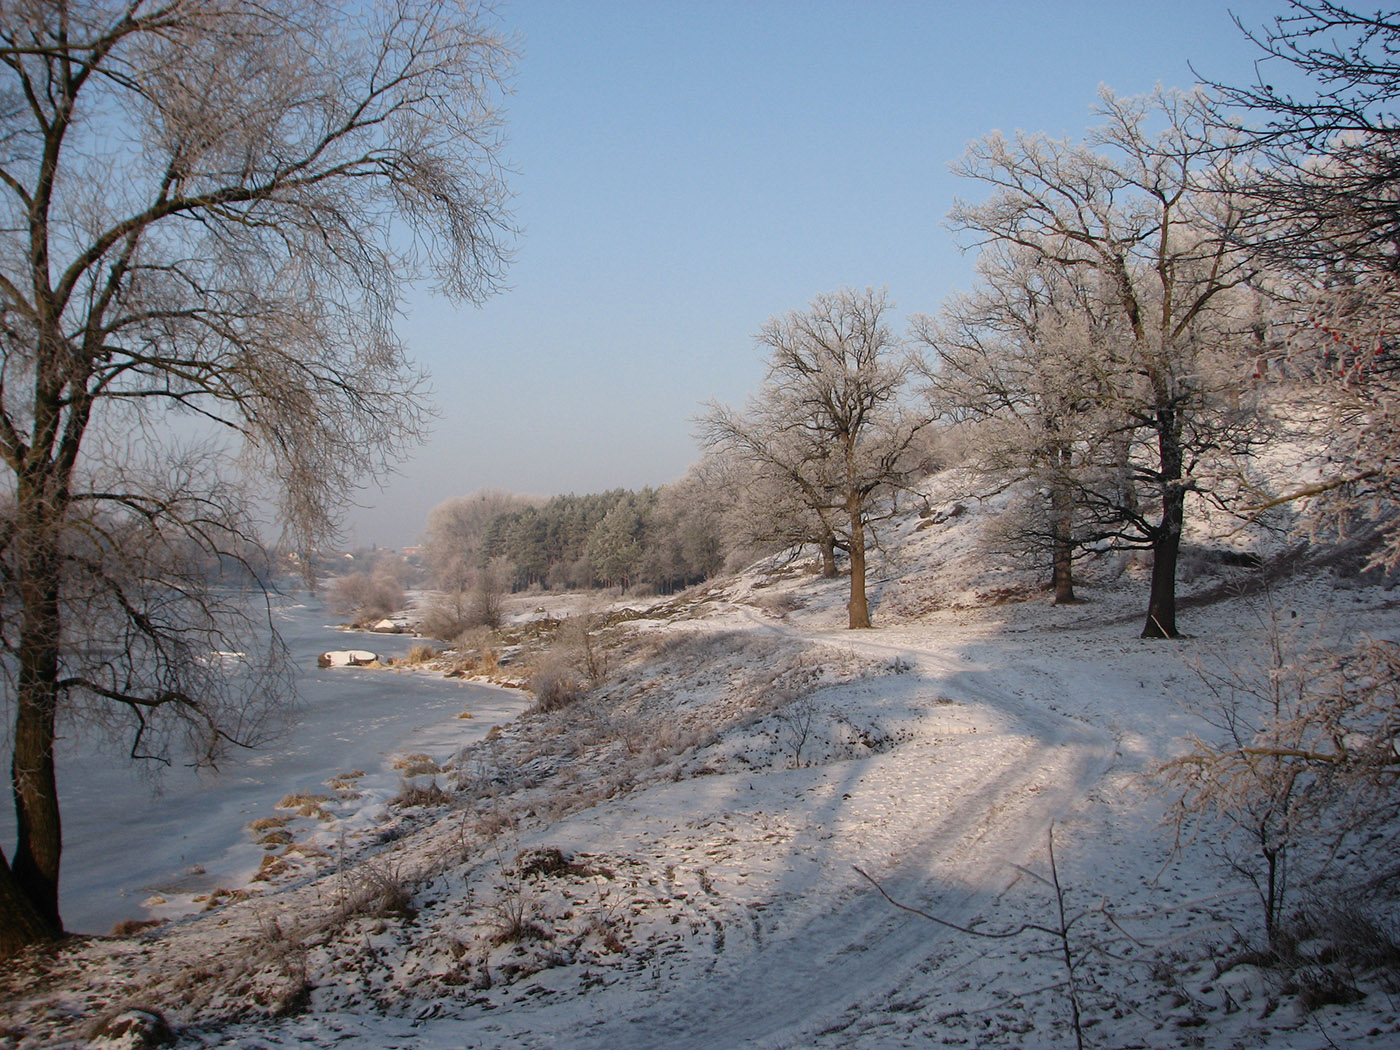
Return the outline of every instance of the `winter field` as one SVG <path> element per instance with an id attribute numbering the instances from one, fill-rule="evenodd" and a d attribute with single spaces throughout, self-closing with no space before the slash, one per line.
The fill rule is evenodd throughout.
<path id="1" fill-rule="evenodd" d="M 1164 821 L 1169 801 L 1149 772 L 1209 729 L 1213 680 L 1262 668 L 1271 635 L 1288 648 L 1360 637 L 1400 638 L 1394 591 L 1354 571 L 1354 559 L 1284 557 L 1294 539 L 1234 534 L 1227 522 L 1193 536 L 1183 570 L 1182 641 L 1140 641 L 1146 566 L 1121 555 L 1084 566 L 1080 605 L 1053 607 L 1032 572 L 1003 568 L 976 545 L 985 518 L 975 504 L 958 514 L 935 480 L 928 490 L 934 516 L 911 515 L 894 534 L 872 587 L 875 631 L 844 631 L 845 580 L 820 580 L 806 562 L 773 561 L 671 600 L 620 602 L 598 639 L 610 662 L 601 685 L 570 704 L 483 732 L 484 720 L 448 718 L 414 741 L 397 799 L 363 798 L 352 769 L 339 770 L 263 845 L 263 878 L 226 888 L 206 911 L 111 936 L 79 938 L 54 954 L 27 958 L 0 977 L 0 1048 L 142 1045 L 102 1019 L 132 1008 L 163 1014 L 181 1048 L 602 1048 L 1166 1047 L 1390 1048 L 1400 1044 L 1395 907 L 1359 884 L 1355 852 L 1333 856 L 1325 874 L 1289 885 L 1297 954 L 1290 967 L 1263 966 L 1261 902 L 1208 829 L 1178 845 Z M 569 597 L 533 596 L 516 621 L 569 612 Z M 1220 552 L 1244 544 L 1265 555 L 1265 570 L 1227 568 Z"/>

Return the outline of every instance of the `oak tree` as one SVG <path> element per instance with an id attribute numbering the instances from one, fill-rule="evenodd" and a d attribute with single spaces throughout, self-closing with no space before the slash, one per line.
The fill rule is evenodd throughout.
<path id="1" fill-rule="evenodd" d="M 731 454 L 751 472 L 810 512 L 850 559 L 849 628 L 867 628 L 872 625 L 866 591 L 867 557 L 873 527 L 893 513 L 895 496 L 907 483 L 915 466 L 916 438 L 928 422 L 928 414 L 915 411 L 905 401 L 906 385 L 916 370 L 915 359 L 884 320 L 890 306 L 886 292 L 869 288 L 818 295 L 804 311 L 793 311 L 765 322 L 757 341 L 769 351 L 767 378 L 742 412 L 714 404 L 701 420 L 702 438 L 709 447 Z"/>
<path id="2" fill-rule="evenodd" d="M 1212 366 L 1233 354 L 1229 294 L 1250 276 L 1250 264 L 1235 235 L 1244 215 L 1234 195 L 1235 162 L 1212 137 L 1201 97 L 1159 90 L 1145 97 L 1120 98 L 1104 90 L 1099 109 L 1104 122 L 1081 143 L 1019 133 L 1010 139 L 996 132 L 971 144 L 955 170 L 991 190 L 982 202 L 957 202 L 951 213 L 951 224 L 982 242 L 1016 245 L 1064 268 L 1094 273 L 1124 337 L 1109 349 L 1120 384 L 1115 401 L 1133 428 L 1147 436 L 1149 456 L 1136 458 L 1130 468 L 1155 499 L 1153 512 L 1121 505 L 1124 539 L 1135 536 L 1152 549 L 1153 565 L 1144 637 L 1176 637 L 1176 577 L 1187 495 L 1200 487 L 1193 471 L 1203 455 L 1233 443 L 1247 428 L 1248 414 L 1235 411 L 1239 374 Z"/>
<path id="3" fill-rule="evenodd" d="M 1116 338 L 1115 311 L 1105 309 L 1092 274 L 1061 266 L 1026 248 L 991 246 L 978 258 L 979 285 L 970 292 L 949 297 L 939 317 L 917 315 L 911 319 L 914 340 L 932 354 L 927 392 L 935 409 L 952 424 L 972 429 L 966 461 L 979 495 L 989 495 L 1019 485 L 1044 494 L 1043 506 L 1031 508 L 1026 526 L 1013 529 L 1015 539 L 1024 547 L 1049 556 L 1055 604 L 1075 602 L 1073 562 L 1080 547 L 1113 528 L 1113 521 L 1094 522 L 1092 512 L 1104 509 L 1089 493 L 1099 493 L 1119 475 L 1114 453 L 1123 420 L 1109 405 L 1114 380 L 1105 349 Z"/>

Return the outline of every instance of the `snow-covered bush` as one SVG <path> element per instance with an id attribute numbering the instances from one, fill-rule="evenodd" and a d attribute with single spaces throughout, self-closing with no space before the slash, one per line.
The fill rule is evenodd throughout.
<path id="1" fill-rule="evenodd" d="M 1368 638 L 1349 645 L 1317 639 L 1305 646 L 1284 631 L 1275 612 L 1264 620 L 1263 657 L 1251 665 L 1197 669 L 1205 694 L 1198 712 L 1213 731 L 1191 738 L 1187 751 L 1157 768 L 1157 777 L 1170 797 L 1179 840 L 1206 844 L 1255 887 L 1262 903 L 1269 947 L 1277 950 L 1290 887 L 1301 885 L 1359 836 L 1375 839 L 1364 851 L 1364 875 L 1383 868 L 1400 810 L 1400 644 Z"/>

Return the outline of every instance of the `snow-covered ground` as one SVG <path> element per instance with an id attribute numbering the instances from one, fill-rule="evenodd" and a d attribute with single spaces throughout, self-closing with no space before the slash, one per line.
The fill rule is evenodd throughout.
<path id="1" fill-rule="evenodd" d="M 258 894 L 130 937 L 86 940 L 0 976 L 9 1018 L 0 1047 L 83 1045 L 95 1019 L 130 1005 L 161 1012 L 185 1047 L 503 1048 L 1066 1047 L 1081 1039 L 1089 1047 L 1392 1047 L 1400 1045 L 1400 1003 L 1382 971 L 1344 974 L 1362 1000 L 1307 1010 L 1312 978 L 1260 968 L 1261 908 L 1250 886 L 1217 863 L 1204 840 L 1174 852 L 1161 794 L 1145 774 L 1201 729 L 1202 669 L 1246 669 L 1258 658 L 1270 607 L 1302 638 L 1400 637 L 1393 592 L 1318 568 L 1278 580 L 1265 597 L 1204 553 L 1189 560 L 1180 642 L 1139 641 L 1146 573 L 1131 558 L 1101 563 L 1081 589 L 1086 604 L 1054 608 L 1029 575 L 988 560 L 974 544 L 978 514 L 968 511 L 931 528 L 912 516 L 894 539 L 874 586 L 875 631 L 843 631 L 845 586 L 775 562 L 678 600 L 636 604 L 606 682 L 571 708 L 527 716 L 458 752 L 436 779 L 451 794 L 400 814 L 395 831 L 357 854 L 273 880 Z M 1327 898 L 1331 885 L 1293 886 L 1299 907 Z M 1393 911 L 1371 916 L 1396 933 Z"/>

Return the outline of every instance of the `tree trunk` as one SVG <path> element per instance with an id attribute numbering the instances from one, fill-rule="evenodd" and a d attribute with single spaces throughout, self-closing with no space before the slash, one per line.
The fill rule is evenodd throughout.
<path id="1" fill-rule="evenodd" d="M 1151 587 L 1147 617 L 1141 638 L 1177 638 L 1175 580 L 1180 541 L 1179 524 L 1177 529 L 1169 534 L 1164 530 L 1154 542 Z"/>
<path id="2" fill-rule="evenodd" d="M 821 537 L 819 544 L 821 559 L 821 577 L 827 579 L 837 579 L 838 573 L 835 552 L 835 537 L 828 531 Z"/>
<path id="3" fill-rule="evenodd" d="M 869 612 L 866 593 L 866 554 L 863 515 L 859 507 L 855 506 L 849 510 L 851 530 L 849 551 L 850 561 L 850 591 L 848 629 L 863 629 L 872 627 Z"/>
<path id="4" fill-rule="evenodd" d="M 0 959 L 7 958 L 30 946 L 57 936 L 58 932 L 47 923 L 34 907 L 15 879 L 3 853 L 0 851 Z"/>
<path id="5" fill-rule="evenodd" d="M 1056 481 L 1052 486 L 1051 497 L 1052 532 L 1053 536 L 1052 575 L 1055 605 L 1077 603 L 1073 583 L 1073 507 L 1072 496 L 1067 485 Z"/>
<path id="6" fill-rule="evenodd" d="M 1162 519 L 1152 538 L 1153 561 L 1148 614 L 1142 634 L 1142 638 L 1177 638 L 1175 585 L 1184 517 L 1185 490 L 1182 484 L 1183 455 L 1176 429 L 1176 414 L 1165 410 L 1158 413 L 1158 433 Z"/>
<path id="7" fill-rule="evenodd" d="M 20 602 L 20 642 L 11 774 L 16 813 L 17 839 L 11 873 L 15 884 L 53 935 L 62 933 L 58 902 L 61 831 L 54 753 L 58 691 L 61 620 L 59 597 L 61 566 L 57 537 L 59 530 L 53 503 L 42 487 L 20 482 L 15 543 L 17 558 L 17 589 Z"/>

